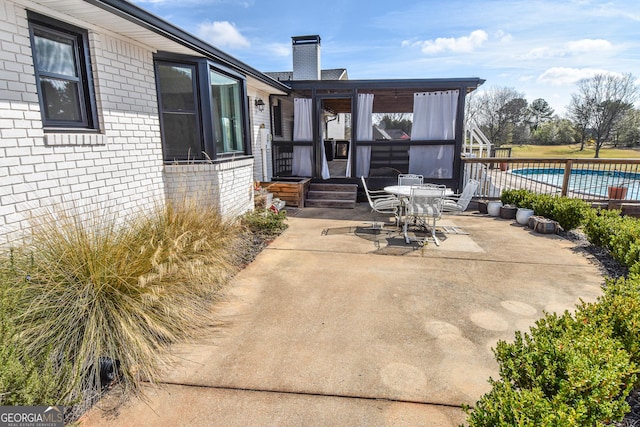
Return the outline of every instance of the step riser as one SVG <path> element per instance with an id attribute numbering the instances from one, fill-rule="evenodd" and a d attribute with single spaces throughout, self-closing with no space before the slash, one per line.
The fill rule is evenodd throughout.
<path id="1" fill-rule="evenodd" d="M 319 199 L 347 200 L 353 200 L 356 194 L 349 192 L 341 192 L 319 191 L 309 191 L 307 198 L 308 200 Z"/>
<path id="2" fill-rule="evenodd" d="M 334 208 L 354 209 L 356 205 L 358 187 L 354 184 L 333 184 L 311 183 L 305 201 L 305 207 Z"/>
<path id="3" fill-rule="evenodd" d="M 307 200 L 305 203 L 305 207 L 328 208 L 350 209 L 354 209 L 356 207 L 356 203 L 354 201 L 336 200 L 319 200 Z"/>
<path id="4" fill-rule="evenodd" d="M 348 192 L 357 191 L 357 185 L 339 184 L 324 184 L 312 183 L 309 187 L 309 191 L 331 191 Z"/>

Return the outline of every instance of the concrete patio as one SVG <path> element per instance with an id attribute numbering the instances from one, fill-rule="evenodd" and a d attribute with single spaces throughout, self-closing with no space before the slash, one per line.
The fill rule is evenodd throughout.
<path id="1" fill-rule="evenodd" d="M 500 340 L 512 340 L 515 330 L 526 330 L 545 312 L 571 310 L 580 299 L 592 301 L 600 294 L 601 272 L 571 242 L 555 235 L 538 235 L 512 222 L 471 212 L 444 218 L 439 224 L 450 232 L 438 234 L 442 245 L 405 245 L 400 232 L 390 227 L 381 234 L 366 230 L 371 219 L 368 205 L 360 205 L 354 210 L 304 209 L 291 213 L 288 230 L 268 247 L 231 284 L 223 301 L 214 309 L 220 323 L 204 331 L 197 341 L 175 347 L 175 362 L 163 378 L 161 389 L 148 389 L 147 401 L 134 400 L 119 409 L 117 417 L 100 409 L 111 406 L 108 397 L 82 419 L 81 426 L 456 426 L 466 421 L 461 404 L 473 405 L 489 388 L 487 380 L 498 375 L 491 348 Z"/>

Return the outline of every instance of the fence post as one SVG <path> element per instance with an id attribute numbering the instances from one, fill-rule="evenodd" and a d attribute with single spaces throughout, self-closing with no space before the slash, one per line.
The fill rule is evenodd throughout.
<path id="1" fill-rule="evenodd" d="M 567 159 L 565 164 L 565 168 L 564 172 L 563 181 L 561 192 L 561 196 L 567 196 L 568 189 L 571 171 L 572 169 L 573 160 L 569 159 Z"/>

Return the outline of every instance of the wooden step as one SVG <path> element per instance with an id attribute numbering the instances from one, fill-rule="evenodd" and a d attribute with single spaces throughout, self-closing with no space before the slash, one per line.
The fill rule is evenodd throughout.
<path id="1" fill-rule="evenodd" d="M 311 183 L 305 199 L 305 207 L 338 208 L 353 209 L 356 205 L 358 185 L 354 184 L 315 183 Z"/>
<path id="2" fill-rule="evenodd" d="M 348 209 L 354 209 L 356 206 L 356 200 L 341 200 L 319 199 L 307 199 L 305 202 L 305 207 L 331 208 Z"/>
<path id="3" fill-rule="evenodd" d="M 322 199 L 347 200 L 351 200 L 354 196 L 354 192 L 340 191 L 326 191 L 310 190 L 307 194 L 307 199 Z"/>
<path id="4" fill-rule="evenodd" d="M 345 184 L 323 183 L 311 183 L 309 187 L 309 191 L 333 191 L 346 192 L 357 191 L 357 184 Z"/>

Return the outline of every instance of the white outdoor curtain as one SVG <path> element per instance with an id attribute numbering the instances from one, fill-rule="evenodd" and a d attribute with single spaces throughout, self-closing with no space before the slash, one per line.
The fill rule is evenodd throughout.
<path id="1" fill-rule="evenodd" d="M 293 141 L 312 141 L 313 137 L 312 126 L 312 99 L 300 98 L 294 98 L 294 124 Z M 294 145 L 293 149 L 292 170 L 292 176 L 308 177 L 312 176 L 313 166 L 313 146 L 298 146 Z"/>
<path id="2" fill-rule="evenodd" d="M 454 139 L 458 96 L 459 90 L 450 91 L 414 93 L 414 100 L 412 134 L 412 140 L 441 140 Z M 409 173 L 421 174 L 426 178 L 452 178 L 452 173 L 454 150 L 454 145 L 437 145 L 433 146 L 411 146 L 409 152 Z"/>
<path id="3" fill-rule="evenodd" d="M 374 94 L 358 94 L 357 136 L 356 139 L 359 141 L 373 141 L 373 115 L 372 117 Z M 356 177 L 363 176 L 367 177 L 369 175 L 371 152 L 371 146 L 357 146 L 356 173 Z M 350 146 L 349 152 L 346 175 L 351 178 L 351 154 L 352 150 Z"/>

